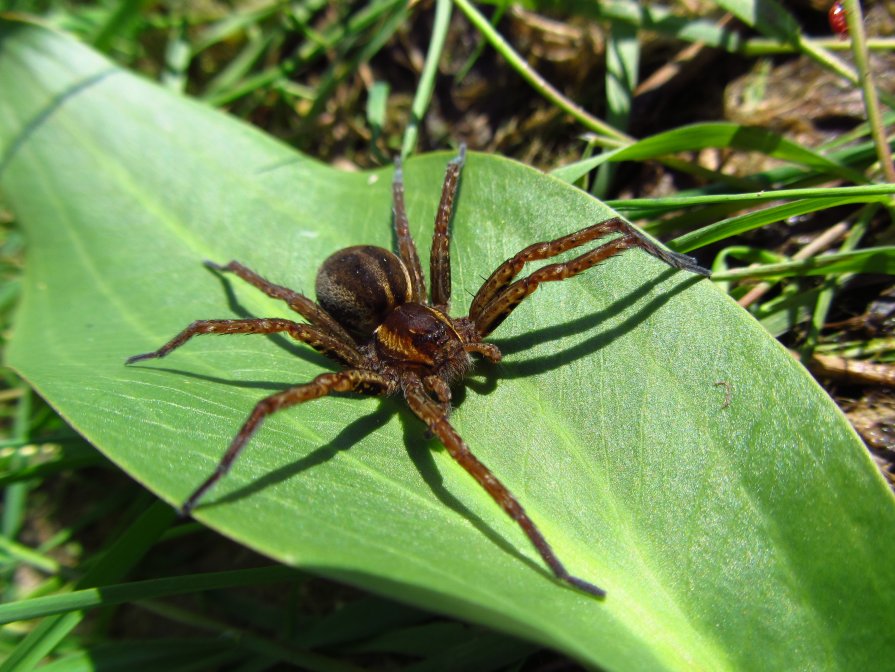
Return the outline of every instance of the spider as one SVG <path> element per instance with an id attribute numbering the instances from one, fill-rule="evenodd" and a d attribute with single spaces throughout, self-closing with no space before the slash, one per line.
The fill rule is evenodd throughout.
<path id="1" fill-rule="evenodd" d="M 472 366 L 471 353 L 495 363 L 502 359 L 499 348 L 482 340 L 504 321 L 541 283 L 566 280 L 630 248 L 639 248 L 678 269 L 709 275 L 693 258 L 665 250 L 618 217 L 609 219 L 556 239 L 531 245 L 499 265 L 475 294 L 466 317 L 450 317 L 451 282 L 449 222 L 465 157 L 465 146 L 461 145 L 458 156 L 448 163 L 435 223 L 430 262 L 431 295 L 429 299 L 416 247 L 409 230 L 405 206 L 402 165 L 397 160 L 392 187 L 394 223 L 399 255 L 373 245 L 352 246 L 336 252 L 324 261 L 316 276 L 316 303 L 300 293 L 272 283 L 236 261 L 223 265 L 205 262 L 214 271 L 232 273 L 273 298 L 282 300 L 308 323 L 276 318 L 197 320 L 156 351 L 130 357 L 125 364 L 165 356 L 198 334 L 287 334 L 336 361 L 344 369 L 319 375 L 309 382 L 289 388 L 260 400 L 236 435 L 214 472 L 192 493 L 180 509 L 185 517 L 226 473 L 265 419 L 277 411 L 337 392 L 385 396 L 401 393 L 410 409 L 442 443 L 450 455 L 522 529 L 558 580 L 601 599 L 606 591 L 570 573 L 512 492 L 475 456 L 449 421 L 451 385 L 462 380 Z M 612 234 L 621 234 L 568 261 L 546 265 L 519 280 L 514 280 L 526 263 L 554 257 Z"/>

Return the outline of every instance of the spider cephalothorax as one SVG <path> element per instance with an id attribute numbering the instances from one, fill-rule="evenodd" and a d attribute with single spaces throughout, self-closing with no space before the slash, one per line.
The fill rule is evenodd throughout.
<path id="1" fill-rule="evenodd" d="M 613 218 L 559 238 L 529 246 L 500 265 L 476 292 L 467 317 L 453 318 L 449 316 L 451 287 L 448 227 L 466 150 L 462 146 L 458 157 L 448 164 L 436 221 L 430 258 L 431 298 L 427 294 L 418 255 L 408 227 L 401 167 L 398 163 L 393 183 L 394 217 L 399 255 L 375 246 L 356 246 L 337 251 L 322 264 L 316 279 L 317 303 L 294 291 L 269 282 L 234 260 L 225 266 L 207 263 L 212 269 L 235 274 L 272 297 L 285 301 L 289 307 L 307 320 L 308 324 L 282 319 L 242 319 L 202 320 L 193 323 L 157 351 L 131 357 L 126 363 L 162 357 L 198 334 L 288 333 L 344 366 L 340 372 L 323 373 L 311 381 L 261 399 L 241 428 L 212 475 L 196 489 L 181 508 L 187 515 L 204 495 L 226 472 L 265 418 L 278 410 L 337 392 L 385 395 L 401 393 L 410 408 L 443 444 L 449 453 L 521 527 L 557 578 L 595 596 L 604 596 L 604 590 L 569 573 L 514 495 L 472 453 L 448 420 L 451 398 L 450 385 L 464 377 L 471 365 L 470 354 L 476 354 L 496 363 L 502 356 L 497 346 L 482 341 L 542 282 L 566 280 L 632 247 L 638 247 L 678 269 L 709 275 L 692 258 L 665 250 L 619 218 Z M 620 235 L 566 262 L 549 264 L 514 282 L 526 262 L 551 258 L 611 234 Z"/>

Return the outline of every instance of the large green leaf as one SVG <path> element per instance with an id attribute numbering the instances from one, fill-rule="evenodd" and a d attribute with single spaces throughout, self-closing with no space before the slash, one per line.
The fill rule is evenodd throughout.
<path id="1" fill-rule="evenodd" d="M 268 421 L 229 475 L 196 512 L 196 518 L 271 557 L 395 597 L 543 642 L 589 663 L 616 670 L 872 669 L 893 650 L 893 499 L 856 438 L 829 399 L 775 341 L 708 281 L 675 271 L 639 252 L 630 252 L 577 279 L 545 286 L 494 334 L 507 357 L 500 367 L 479 366 L 451 418 L 472 448 L 514 491 L 572 571 L 609 591 L 603 602 L 557 584 L 520 531 L 424 431 L 398 399 L 329 398 L 281 413 Z M 86 438 L 157 495 L 176 505 L 208 474 L 258 398 L 322 371 L 326 360 L 283 339 L 249 336 L 196 339 L 166 359 L 124 367 L 125 357 L 155 348 L 195 318 L 285 314 L 284 307 L 236 281 L 221 281 L 200 262 L 238 259 L 276 282 L 311 291 L 316 265 L 336 248 L 356 243 L 390 245 L 390 169 L 361 174 L 332 171 L 234 120 L 127 74 L 72 40 L 41 28 L 6 21 L 0 36 L 0 187 L 29 233 L 25 291 L 8 359 Z M 454 224 L 454 293 L 458 313 L 493 266 L 528 243 L 566 233 L 607 216 L 606 207 L 560 181 L 504 159 L 472 154 L 464 174 Z M 406 166 L 409 213 L 419 242 L 430 234 L 447 153 L 413 159 Z"/>

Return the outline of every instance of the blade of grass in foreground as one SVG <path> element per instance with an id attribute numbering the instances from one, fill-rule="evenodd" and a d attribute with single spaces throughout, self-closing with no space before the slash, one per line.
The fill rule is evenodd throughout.
<path id="1" fill-rule="evenodd" d="M 846 273 L 872 273 L 895 274 L 895 247 L 865 248 L 858 251 L 833 253 L 798 261 L 785 262 L 732 270 L 717 274 L 719 280 L 737 280 L 745 278 L 778 278 L 794 276 L 825 276 Z"/>
<path id="2" fill-rule="evenodd" d="M 625 147 L 605 152 L 597 156 L 554 169 L 551 174 L 570 183 L 574 182 L 598 166 L 606 162 L 637 161 L 661 157 L 679 152 L 692 151 L 708 148 L 724 148 L 759 152 L 778 159 L 810 167 L 818 172 L 861 184 L 867 181 L 864 175 L 825 156 L 791 141 L 779 134 L 762 128 L 750 127 L 728 122 L 707 122 L 686 126 L 663 132 L 635 142 Z"/>
<path id="3" fill-rule="evenodd" d="M 187 575 L 168 578 L 86 588 L 63 594 L 22 600 L 0 606 L 0 624 L 43 617 L 49 615 L 98 607 L 105 607 L 123 603 L 222 588 L 256 585 L 294 580 L 299 574 L 291 568 L 277 566 L 261 568 Z"/>
<path id="4" fill-rule="evenodd" d="M 889 200 L 884 196 L 861 196 L 846 195 L 835 197 L 809 198 L 770 207 L 729 218 L 676 238 L 670 244 L 677 251 L 686 252 L 759 228 L 768 224 L 783 221 L 789 218 L 833 207 L 855 203 L 883 202 Z"/>
<path id="5" fill-rule="evenodd" d="M 77 584 L 79 588 L 93 587 L 118 581 L 141 559 L 176 517 L 174 511 L 164 503 L 158 502 L 153 505 L 130 526 L 126 532 L 113 542 L 99 560 Z M 47 617 L 19 643 L 8 658 L 0 664 L 0 672 L 21 672 L 32 669 L 66 637 L 82 619 L 82 612 L 70 611 L 63 614 Z"/>

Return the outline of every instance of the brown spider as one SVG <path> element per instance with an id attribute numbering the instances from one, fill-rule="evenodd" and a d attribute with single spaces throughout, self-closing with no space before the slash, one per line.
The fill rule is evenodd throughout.
<path id="1" fill-rule="evenodd" d="M 467 317 L 449 317 L 451 283 L 449 248 L 449 224 L 466 148 L 462 145 L 458 156 L 448 163 L 436 220 L 431 253 L 431 300 L 427 300 L 425 283 L 415 244 L 408 229 L 401 164 L 397 161 L 393 184 L 394 222 L 400 256 L 375 246 L 353 246 L 336 252 L 323 263 L 316 277 L 317 304 L 299 293 L 271 283 L 234 260 L 225 266 L 205 262 L 213 270 L 233 273 L 271 297 L 282 300 L 310 324 L 275 318 L 204 320 L 194 322 L 157 351 L 130 357 L 126 363 L 163 357 L 198 334 L 265 334 L 286 332 L 344 366 L 342 371 L 320 374 L 311 381 L 261 399 L 248 417 L 214 471 L 183 504 L 182 513 L 187 516 L 206 492 L 222 478 L 266 417 L 278 411 L 337 391 L 386 396 L 401 392 L 411 409 L 443 444 L 449 453 L 520 526 L 558 579 L 598 598 L 606 595 L 602 589 L 569 573 L 517 499 L 472 452 L 448 420 L 452 384 L 462 379 L 472 366 L 470 352 L 497 363 L 502 358 L 497 346 L 482 341 L 542 282 L 565 280 L 635 246 L 679 269 L 710 275 L 690 257 L 662 249 L 624 221 L 616 217 L 551 241 L 531 245 L 500 265 L 476 292 Z M 520 280 L 512 281 L 527 262 L 550 258 L 611 234 L 622 234 L 566 262 L 546 265 Z"/>

